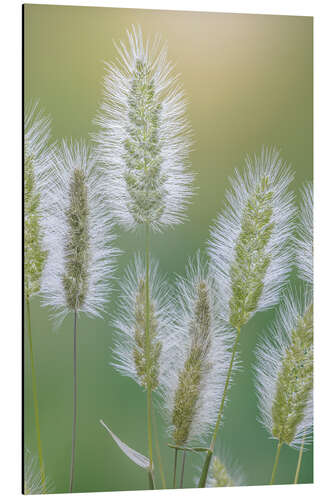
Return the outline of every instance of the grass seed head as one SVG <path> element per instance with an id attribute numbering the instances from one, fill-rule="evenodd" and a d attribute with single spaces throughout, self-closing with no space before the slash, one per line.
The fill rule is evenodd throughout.
<path id="1" fill-rule="evenodd" d="M 302 298 L 293 293 L 286 296 L 280 308 L 274 325 L 271 332 L 271 338 L 266 339 L 257 350 L 257 365 L 256 369 L 258 398 L 262 422 L 272 437 L 288 445 L 298 447 L 304 436 L 309 441 L 312 430 L 312 416 L 313 408 L 312 403 L 313 381 L 313 309 L 311 292 L 307 290 Z"/>
<path id="2" fill-rule="evenodd" d="M 112 323 L 116 328 L 118 333 L 113 351 L 116 358 L 112 364 L 120 373 L 133 379 L 146 390 L 148 386 L 153 390 L 159 388 L 161 365 L 167 355 L 169 334 L 172 335 L 174 317 L 173 319 L 170 297 L 170 292 L 165 277 L 159 275 L 158 264 L 154 260 L 150 260 L 149 289 L 149 340 L 147 344 L 146 331 L 146 281 L 144 261 L 142 257 L 137 254 L 133 264 L 126 269 L 125 277 L 121 285 L 121 294 L 116 316 Z"/>
<path id="3" fill-rule="evenodd" d="M 302 199 L 299 216 L 298 233 L 295 243 L 296 251 L 296 262 L 300 278 L 312 286 L 313 282 L 313 187 L 312 183 L 308 182 L 303 187 L 301 193 Z"/>
<path id="4" fill-rule="evenodd" d="M 238 330 L 258 311 L 273 306 L 278 300 L 280 289 L 290 269 L 292 254 L 287 244 L 293 228 L 292 219 L 294 214 L 293 195 L 287 191 L 293 176 L 275 149 L 263 149 L 261 154 L 253 158 L 247 157 L 245 170 L 242 176 L 237 171 L 232 183 L 232 187 L 227 193 L 227 202 L 211 233 L 209 251 L 223 298 L 223 317 Z"/>
<path id="5" fill-rule="evenodd" d="M 141 29 L 133 27 L 131 31 L 127 31 L 128 43 L 121 42 L 116 47 L 120 56 L 115 64 L 106 64 L 106 74 L 104 82 L 104 98 L 96 122 L 99 127 L 99 133 L 94 136 L 100 156 L 108 176 L 109 199 L 114 213 L 120 223 L 127 229 L 134 229 L 143 224 L 149 224 L 153 230 L 161 230 L 164 226 L 177 224 L 183 220 L 186 207 L 192 194 L 192 176 L 187 170 L 188 157 L 191 143 L 191 131 L 186 118 L 186 104 L 183 91 L 177 77 L 172 75 L 173 67 L 167 60 L 167 49 L 157 36 L 152 43 L 143 41 Z"/>
<path id="6" fill-rule="evenodd" d="M 170 340 L 172 346 L 162 376 L 162 395 L 164 403 L 163 412 L 167 415 L 169 426 L 169 431 L 175 444 L 180 446 L 203 439 L 215 423 L 223 390 L 230 358 L 230 341 L 234 337 L 220 316 L 220 309 L 216 285 L 208 268 L 198 254 L 195 259 L 189 263 L 186 279 L 179 279 L 177 289 L 175 293 L 175 313 L 176 323 L 173 336 Z"/>
<path id="7" fill-rule="evenodd" d="M 38 103 L 31 103 L 26 106 L 24 114 L 24 292 L 27 299 L 40 292 L 40 280 L 46 257 L 46 252 L 43 246 L 43 232 L 41 226 L 41 215 L 43 211 L 43 202 L 42 197 L 45 191 L 45 186 L 52 163 L 53 155 L 53 147 L 50 143 L 50 120 L 39 107 Z"/>
<path id="8" fill-rule="evenodd" d="M 24 449 L 24 460 L 23 483 L 23 491 L 24 495 L 28 495 L 49 494 L 54 492 L 54 484 L 46 476 L 44 485 L 41 478 L 41 472 L 39 467 L 39 463 L 37 458 L 33 456 L 29 449 Z"/>
<path id="9" fill-rule="evenodd" d="M 93 316 L 99 316 L 104 310 L 110 291 L 109 279 L 113 274 L 115 259 L 118 252 L 113 246 L 114 236 L 112 232 L 113 225 L 104 194 L 105 187 L 96 156 L 83 140 L 75 142 L 63 142 L 56 151 L 55 160 L 55 167 L 50 178 L 47 194 L 48 203 L 43 213 L 42 222 L 45 234 L 45 244 L 48 254 L 42 278 L 42 292 L 44 304 L 49 305 L 56 311 L 56 316 L 60 320 L 70 311 L 81 311 Z"/>

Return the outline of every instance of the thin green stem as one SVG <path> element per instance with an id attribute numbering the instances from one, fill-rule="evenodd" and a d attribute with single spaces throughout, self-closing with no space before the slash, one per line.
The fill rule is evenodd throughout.
<path id="1" fill-rule="evenodd" d="M 203 447 L 190 447 L 180 446 L 169 443 L 167 443 L 167 446 L 171 448 L 184 451 L 195 452 L 208 452 L 209 450 L 209 448 Z"/>
<path id="2" fill-rule="evenodd" d="M 297 484 L 299 479 L 300 468 L 301 468 L 302 457 L 304 449 L 305 435 L 303 435 L 303 437 L 300 450 L 299 451 L 298 461 L 296 471 L 294 480 L 294 484 Z"/>
<path id="3" fill-rule="evenodd" d="M 181 471 L 180 488 L 183 488 L 183 484 L 184 476 L 185 464 L 186 452 L 184 449 L 183 454 L 182 467 Z"/>
<path id="4" fill-rule="evenodd" d="M 210 448 L 207 454 L 202 471 L 198 487 L 200 488 L 204 488 L 206 484 L 210 463 L 212 458 L 217 437 L 218 431 L 223 413 L 228 387 L 231 379 L 231 375 L 236 353 L 236 351 L 240 335 L 240 328 L 238 328 L 233 348 L 225 385 L 218 414 L 210 445 Z"/>
<path id="5" fill-rule="evenodd" d="M 72 452 L 70 474 L 70 481 L 69 492 L 72 493 L 73 487 L 74 478 L 75 458 L 76 435 L 77 413 L 77 311 L 75 308 L 74 315 L 74 321 L 73 344 L 73 414 L 72 437 Z"/>
<path id="6" fill-rule="evenodd" d="M 149 475 L 149 483 L 150 489 L 154 489 L 153 470 L 153 453 L 151 412 L 152 414 L 152 394 L 150 376 L 150 333 L 149 329 L 150 323 L 150 292 L 149 281 L 150 267 L 149 244 L 149 223 L 146 223 L 146 255 L 145 253 L 146 267 L 145 288 L 146 294 L 145 315 L 146 319 L 145 330 L 145 348 L 146 362 L 148 374 L 147 381 L 147 424 L 148 442 L 149 462 L 150 466 Z"/>
<path id="7" fill-rule="evenodd" d="M 155 489 L 154 479 L 153 472 L 149 470 L 148 473 L 148 479 L 149 489 Z"/>
<path id="8" fill-rule="evenodd" d="M 175 448 L 174 462 L 173 479 L 173 489 L 177 488 L 176 487 L 176 479 L 177 463 L 178 450 L 179 449 Z"/>
<path id="9" fill-rule="evenodd" d="M 280 453 L 282 445 L 282 443 L 280 440 L 278 443 L 275 459 L 271 478 L 270 485 L 273 485 L 274 483 L 276 472 L 279 460 Z"/>
<path id="10" fill-rule="evenodd" d="M 158 437 L 157 427 L 154 409 L 152 406 L 152 416 L 153 424 L 154 440 L 156 451 L 159 466 L 159 470 L 163 489 L 166 489 L 166 484 L 165 477 L 160 449 Z"/>
<path id="11" fill-rule="evenodd" d="M 26 297 L 27 321 L 27 329 L 29 344 L 30 359 L 32 379 L 32 385 L 33 399 L 36 431 L 39 462 L 40 471 L 42 487 L 44 495 L 46 492 L 46 487 L 45 472 L 42 451 L 42 445 L 40 429 L 38 404 L 36 375 L 35 370 L 33 352 L 31 325 L 30 301 L 29 297 Z"/>

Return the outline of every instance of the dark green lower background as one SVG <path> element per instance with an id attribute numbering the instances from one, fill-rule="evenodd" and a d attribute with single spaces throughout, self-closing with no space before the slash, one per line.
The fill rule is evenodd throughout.
<path id="1" fill-rule="evenodd" d="M 168 41 L 170 58 L 176 63 L 189 100 L 188 114 L 194 130 L 195 144 L 191 157 L 192 170 L 196 173 L 197 193 L 188 212 L 189 221 L 152 238 L 152 252 L 172 281 L 175 273 L 183 273 L 187 259 L 199 248 L 204 250 L 210 226 L 222 206 L 228 177 L 236 166 L 241 167 L 245 153 L 259 152 L 263 145 L 276 145 L 295 171 L 293 187 L 297 192 L 303 181 L 312 178 L 312 18 L 299 17 L 147 11 L 142 10 L 26 5 L 24 10 L 25 44 L 25 99 L 39 99 L 41 104 L 52 116 L 54 137 L 88 138 L 93 129 L 92 122 L 101 96 L 104 61 L 115 60 L 114 39 L 124 38 L 125 30 L 133 24 L 141 24 L 144 34 L 152 37 L 157 31 Z M 79 385 L 77 462 L 74 490 L 80 492 L 143 489 L 148 485 L 146 475 L 123 455 L 98 422 L 101 417 L 122 440 L 142 453 L 146 453 L 146 396 L 134 382 L 117 374 L 109 365 L 114 334 L 107 320 L 89 320 L 82 316 L 79 322 Z M 32 321 L 43 449 L 47 474 L 55 485 L 55 493 L 68 491 L 71 446 L 72 402 L 72 318 L 68 317 L 59 330 L 53 332 L 48 309 L 41 308 L 36 297 L 32 303 Z M 244 330 L 240 345 L 242 369 L 235 377 L 221 435 L 230 456 L 239 462 L 249 485 L 268 484 L 276 446 L 259 423 L 253 379 L 254 346 L 263 336 L 274 315 L 271 311 L 256 315 Z M 37 455 L 31 392 L 31 380 L 27 361 L 25 377 L 25 445 Z M 122 249 L 116 277 L 122 277 L 124 267 L 143 244 L 142 235 L 126 234 L 119 229 L 118 247 Z M 297 460 L 297 451 L 283 447 L 276 482 L 292 484 Z M 158 435 L 169 487 L 173 455 L 166 446 L 165 425 L 157 413 Z M 300 482 L 312 482 L 312 449 L 304 454 Z M 192 487 L 196 466 L 188 461 L 184 485 Z M 115 290 L 107 312 L 114 313 Z"/>

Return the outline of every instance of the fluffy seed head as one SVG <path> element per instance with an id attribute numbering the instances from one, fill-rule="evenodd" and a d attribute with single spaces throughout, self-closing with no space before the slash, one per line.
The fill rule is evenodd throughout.
<path id="1" fill-rule="evenodd" d="M 157 36 L 152 44 L 143 41 L 141 29 L 133 27 L 131 32 L 127 32 L 128 46 L 122 42 L 117 47 L 119 57 L 116 63 L 106 65 L 107 72 L 104 82 L 104 99 L 96 123 L 100 128 L 100 132 L 94 137 L 97 143 L 100 156 L 108 175 L 109 198 L 114 214 L 126 229 L 133 229 L 144 223 L 149 223 L 154 230 L 161 230 L 163 226 L 177 224 L 183 219 L 186 206 L 192 193 L 191 189 L 192 175 L 187 172 L 187 160 L 191 143 L 189 126 L 185 116 L 186 107 L 183 90 L 178 82 L 178 76 L 172 76 L 173 67 L 167 60 L 167 49 Z"/>
<path id="2" fill-rule="evenodd" d="M 211 466 L 208 474 L 207 481 L 207 487 L 222 487 L 241 486 L 244 482 L 243 475 L 241 471 L 239 466 L 224 457 L 220 459 L 220 456 L 216 454 L 213 457 Z"/>
<path id="3" fill-rule="evenodd" d="M 43 211 L 41 198 L 45 189 L 52 160 L 53 147 L 50 143 L 50 120 L 39 107 L 37 103 L 31 103 L 25 107 L 24 120 L 24 288 L 25 296 L 28 298 L 39 292 L 40 288 L 40 280 L 43 267 L 45 262 L 46 254 L 42 247 L 42 241 L 43 237 L 40 222 L 41 214 Z"/>
<path id="4" fill-rule="evenodd" d="M 296 240 L 296 262 L 298 269 L 300 278 L 312 285 L 313 283 L 313 187 L 312 183 L 308 182 L 303 187 L 301 192 L 302 196 L 301 209 L 300 207 L 298 230 L 298 237 Z"/>
<path id="5" fill-rule="evenodd" d="M 160 368 L 167 353 L 168 344 L 167 340 L 168 332 L 172 333 L 172 319 L 169 292 L 165 278 L 159 276 L 158 266 L 156 261 L 150 261 L 149 286 L 149 340 L 147 344 L 146 333 L 146 279 L 144 261 L 138 254 L 134 259 L 134 264 L 129 266 L 126 271 L 124 280 L 121 284 L 121 293 L 117 315 L 113 323 L 118 332 L 114 349 L 115 361 L 111 364 L 122 374 L 130 377 L 145 389 L 150 386 L 152 390 L 156 390 L 160 382 Z"/>
<path id="6" fill-rule="evenodd" d="M 242 470 L 237 461 L 232 458 L 230 452 L 221 445 L 221 441 L 219 438 L 215 447 L 215 452 L 212 458 L 210 468 L 207 476 L 206 487 L 220 487 L 241 486 L 247 484 Z M 197 487 L 199 483 L 203 465 L 206 455 L 200 453 L 200 465 L 195 467 L 196 473 L 193 478 L 195 486 Z"/>
<path id="7" fill-rule="evenodd" d="M 24 465 L 23 486 L 23 490 L 25 495 L 29 495 L 49 493 L 53 493 L 54 489 L 53 483 L 47 477 L 44 484 L 42 483 L 38 460 L 38 459 L 31 454 L 30 450 L 26 449 L 24 451 Z"/>
<path id="8" fill-rule="evenodd" d="M 298 447 L 304 436 L 308 441 L 311 437 L 313 416 L 312 394 L 313 388 L 313 314 L 312 295 L 307 291 L 302 299 L 291 293 L 286 297 L 278 312 L 276 321 L 271 331 L 271 338 L 267 338 L 257 349 L 257 361 L 256 372 L 258 397 L 261 421 L 273 438 L 294 447 Z"/>
<path id="9" fill-rule="evenodd" d="M 272 306 L 277 302 L 281 285 L 290 269 L 291 253 L 286 244 L 292 230 L 292 218 L 294 214 L 293 195 L 286 190 L 292 179 L 292 174 L 275 149 L 263 149 L 260 155 L 246 158 L 246 168 L 242 176 L 237 171 L 226 196 L 227 200 L 224 209 L 211 233 L 209 251 L 218 280 L 223 298 L 223 317 L 236 328 L 242 327 L 255 312 Z"/>
<path id="10" fill-rule="evenodd" d="M 169 431 L 175 444 L 180 446 L 204 438 L 216 421 L 221 396 L 225 382 L 230 359 L 230 344 L 231 334 L 226 328 L 219 314 L 219 307 L 215 284 L 206 266 L 200 262 L 200 256 L 188 266 L 186 279 L 179 279 L 175 296 L 176 304 L 175 316 L 176 320 L 175 331 L 172 341 L 173 345 L 163 373 L 162 394 L 164 401 L 163 413 L 167 414 L 169 425 Z"/>
<path id="11" fill-rule="evenodd" d="M 114 238 L 111 233 L 112 226 L 103 194 L 104 186 L 94 154 L 83 141 L 67 143 L 63 141 L 55 156 L 55 166 L 49 185 L 47 195 L 48 203 L 42 220 L 45 233 L 45 246 L 48 253 L 42 279 L 42 292 L 45 305 L 51 305 L 57 312 L 57 316 L 61 319 L 70 311 L 81 311 L 93 316 L 100 315 L 107 300 L 109 289 L 108 279 L 111 275 L 114 267 L 114 259 L 117 252 L 111 245 Z"/>
<path id="12" fill-rule="evenodd" d="M 226 487 L 235 486 L 234 482 L 232 478 L 228 472 L 224 464 L 220 460 L 217 456 L 214 456 L 212 460 L 212 464 L 208 480 L 208 487 Z"/>

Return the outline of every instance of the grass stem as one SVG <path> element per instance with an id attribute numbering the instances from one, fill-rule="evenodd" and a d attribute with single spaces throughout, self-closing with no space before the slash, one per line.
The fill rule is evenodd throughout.
<path id="1" fill-rule="evenodd" d="M 72 455 L 71 459 L 70 480 L 69 492 L 72 493 L 73 487 L 74 478 L 75 458 L 76 434 L 77 412 L 77 311 L 75 308 L 74 315 L 74 324 L 73 347 L 73 415 L 72 438 Z"/>
<path id="2" fill-rule="evenodd" d="M 35 421 L 37 441 L 38 452 L 41 480 L 43 492 L 45 495 L 46 491 L 46 485 L 44 465 L 42 451 L 42 445 L 40 429 L 39 417 L 39 413 L 37 393 L 37 386 L 35 368 L 34 363 L 33 350 L 32 337 L 31 324 L 30 301 L 29 297 L 26 297 L 27 321 L 27 331 L 29 343 L 30 361 L 31 366 L 32 382 L 33 401 L 34 407 Z"/>
<path id="3" fill-rule="evenodd" d="M 298 461 L 296 471 L 294 480 L 294 484 L 297 484 L 299 479 L 300 468 L 301 468 L 302 457 L 304 449 L 305 436 L 303 436 L 303 437 L 300 450 L 299 451 Z"/>
<path id="4" fill-rule="evenodd" d="M 275 459 L 271 478 L 270 485 L 273 485 L 274 483 L 276 472 L 279 460 L 280 453 L 282 445 L 282 443 L 280 440 L 278 443 Z"/>
<path id="5" fill-rule="evenodd" d="M 228 387 L 231 379 L 231 375 L 237 347 L 240 335 L 240 328 L 238 328 L 233 348 L 225 385 L 222 397 L 218 415 L 212 437 L 209 451 L 207 453 L 198 486 L 200 488 L 204 488 L 206 484 L 210 463 L 212 458 L 217 437 L 219 427 L 223 413 Z"/>
<path id="6" fill-rule="evenodd" d="M 159 466 L 159 470 L 163 489 L 166 489 L 166 484 L 165 477 L 160 449 L 158 437 L 157 427 L 155 414 L 154 409 L 152 406 L 153 432 L 154 430 L 154 440 L 156 451 Z"/>
<path id="7" fill-rule="evenodd" d="M 145 330 L 145 348 L 146 362 L 148 373 L 150 372 L 150 334 L 149 330 L 150 322 L 150 294 L 149 281 L 150 267 L 149 244 L 149 223 L 146 223 L 146 248 L 145 261 L 146 267 L 145 288 L 146 294 L 145 315 L 146 319 Z M 152 432 L 152 403 L 151 405 L 152 394 L 150 377 L 148 374 L 147 381 L 147 422 L 148 444 L 149 460 L 150 464 L 149 479 L 149 483 L 150 489 L 154 489 L 153 470 L 153 455 Z"/>
<path id="8" fill-rule="evenodd" d="M 174 463 L 173 480 L 173 489 L 177 488 L 176 487 L 176 480 L 177 464 L 178 450 L 179 449 L 175 448 Z"/>
<path id="9" fill-rule="evenodd" d="M 182 467 L 181 471 L 180 488 L 183 488 L 184 473 L 185 467 L 186 452 L 184 449 L 183 454 Z"/>

